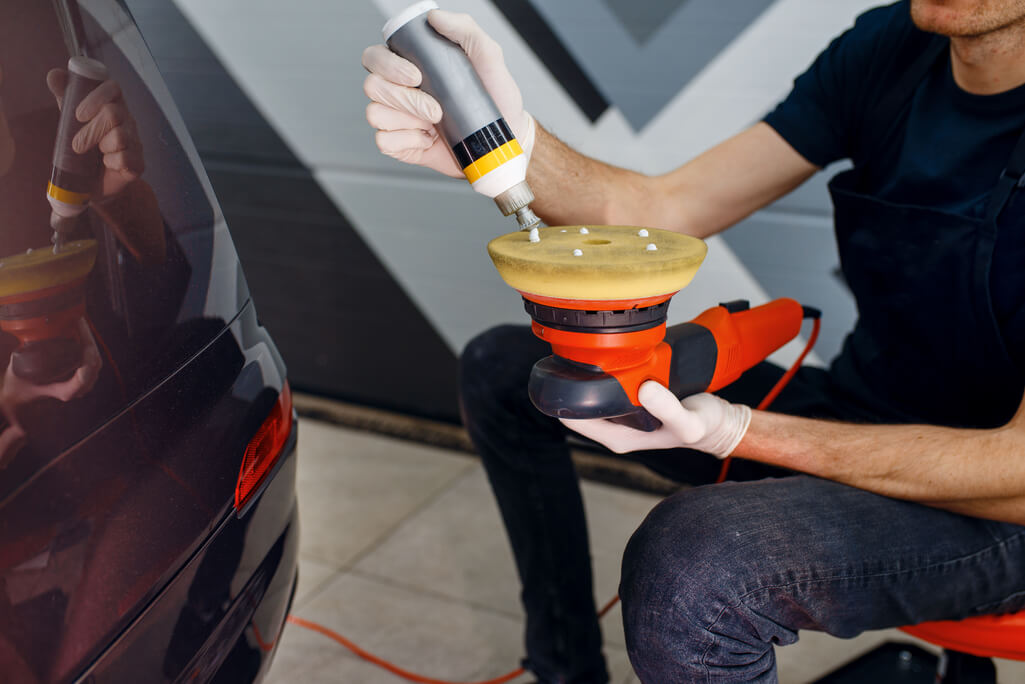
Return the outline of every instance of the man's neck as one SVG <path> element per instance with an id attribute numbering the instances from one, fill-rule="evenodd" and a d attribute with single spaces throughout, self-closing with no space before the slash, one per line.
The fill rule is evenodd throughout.
<path id="1" fill-rule="evenodd" d="M 979 36 L 951 38 L 951 53 L 953 76 L 958 86 L 971 94 L 988 95 L 1004 92 L 1025 84 L 1025 21 Z"/>

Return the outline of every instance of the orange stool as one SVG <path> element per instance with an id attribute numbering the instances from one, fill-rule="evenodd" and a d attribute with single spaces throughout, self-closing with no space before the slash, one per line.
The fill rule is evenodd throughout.
<path id="1" fill-rule="evenodd" d="M 936 684 L 996 684 L 996 670 L 990 658 L 1025 660 L 1025 611 L 1013 614 L 981 616 L 959 620 L 929 622 L 900 628 L 904 632 L 943 648 L 944 652 L 938 663 L 935 678 Z"/>
<path id="2" fill-rule="evenodd" d="M 1025 611 L 1017 613 L 997 616 L 980 616 L 957 621 L 943 621 L 929 622 L 901 628 L 904 632 L 944 648 L 983 657 L 1019 660 L 1025 660 Z"/>
<path id="3" fill-rule="evenodd" d="M 863 684 L 867 682 L 882 684 L 996 684 L 996 672 L 991 657 L 1025 661 L 1025 611 L 1017 613 L 997 616 L 987 615 L 960 620 L 928 622 L 900 628 L 906 633 L 945 649 L 940 658 L 913 644 L 889 641 L 818 680 L 815 684 Z"/>

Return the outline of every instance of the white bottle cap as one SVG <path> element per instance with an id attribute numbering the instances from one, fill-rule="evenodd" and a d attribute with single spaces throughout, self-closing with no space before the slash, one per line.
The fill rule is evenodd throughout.
<path id="1" fill-rule="evenodd" d="M 105 81 L 108 77 L 108 71 L 105 65 L 101 61 L 78 55 L 70 58 L 68 64 L 68 70 L 73 73 L 86 78 L 97 81 Z"/>
<path id="2" fill-rule="evenodd" d="M 386 22 L 382 30 L 383 38 L 385 42 L 399 29 L 413 19 L 431 10 L 439 9 L 438 3 L 433 0 L 421 0 L 401 11 Z"/>

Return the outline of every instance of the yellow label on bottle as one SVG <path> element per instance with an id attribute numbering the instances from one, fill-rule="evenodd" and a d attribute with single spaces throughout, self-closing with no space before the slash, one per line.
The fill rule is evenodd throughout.
<path id="1" fill-rule="evenodd" d="M 517 139 L 513 139 L 476 160 L 463 169 L 465 176 L 470 183 L 474 183 L 486 174 L 523 153 L 522 149 Z"/>
<path id="2" fill-rule="evenodd" d="M 73 205 L 84 205 L 88 203 L 90 199 L 90 194 L 72 192 L 59 187 L 50 182 L 47 189 L 48 196 L 53 198 L 62 203 Z"/>

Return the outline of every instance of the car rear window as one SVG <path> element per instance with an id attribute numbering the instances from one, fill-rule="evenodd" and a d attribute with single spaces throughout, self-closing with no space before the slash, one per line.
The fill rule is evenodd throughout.
<path id="1" fill-rule="evenodd" d="M 122 4 L 114 0 L 4 0 L 0 5 L 0 322 L 0 495 L 119 412 L 181 366 L 222 331 L 249 296 L 224 221 L 185 128 L 138 31 Z M 87 96 L 71 121 L 61 127 L 62 97 L 73 97 L 70 82 L 86 75 L 105 74 L 79 88 Z M 60 249 L 54 254 L 54 226 L 59 234 Z"/>

